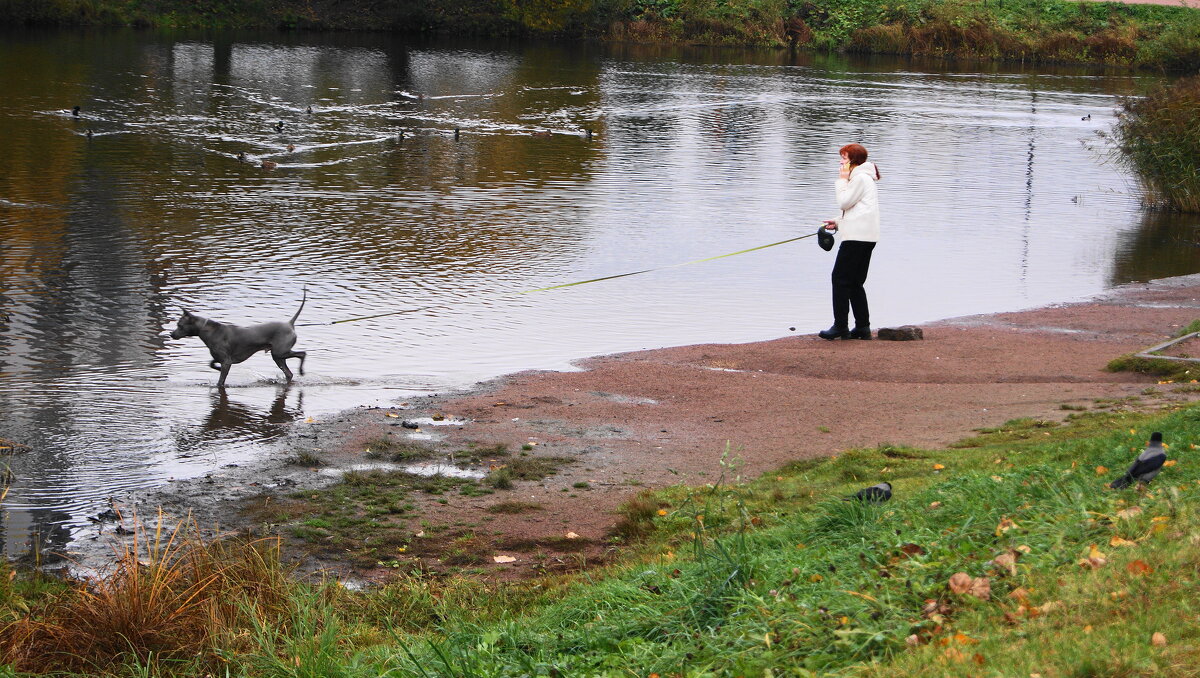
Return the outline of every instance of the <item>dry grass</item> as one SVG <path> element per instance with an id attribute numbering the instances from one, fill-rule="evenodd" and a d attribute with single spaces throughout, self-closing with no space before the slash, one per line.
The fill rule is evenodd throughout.
<path id="1" fill-rule="evenodd" d="M 280 565 L 278 540 L 202 542 L 193 523 L 183 523 L 170 532 L 163 530 L 161 513 L 155 531 L 138 530 L 132 543 L 120 546 L 112 571 L 93 579 L 78 579 L 65 594 L 54 597 L 36 619 L 25 616 L 0 631 L 0 649 L 8 662 L 19 671 L 89 673 L 104 672 L 125 664 L 148 665 L 163 661 L 204 662 L 215 658 L 211 652 L 220 639 L 226 648 L 235 635 L 228 630 L 244 625 L 246 613 L 276 617 L 286 606 L 289 575 Z"/>
<path id="2" fill-rule="evenodd" d="M 1200 76 L 1191 76 L 1153 89 L 1144 98 L 1128 99 L 1123 104 L 1123 114 L 1119 117 L 1116 132 L 1120 153 L 1119 159 L 1137 174 L 1144 187 L 1147 202 L 1170 209 L 1194 213 L 1200 211 L 1200 128 L 1195 124 L 1200 115 Z"/>
<path id="3" fill-rule="evenodd" d="M 626 539 L 635 539 L 643 537 L 655 529 L 654 519 L 658 514 L 659 509 L 669 505 L 660 498 L 658 493 L 652 490 L 644 490 L 618 508 L 618 512 L 621 517 L 611 530 L 609 534 Z"/>

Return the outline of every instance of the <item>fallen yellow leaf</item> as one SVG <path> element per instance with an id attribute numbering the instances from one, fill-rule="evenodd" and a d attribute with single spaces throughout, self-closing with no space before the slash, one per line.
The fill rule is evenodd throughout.
<path id="1" fill-rule="evenodd" d="M 1092 544 L 1087 551 L 1084 558 L 1078 561 L 1079 565 L 1087 569 L 1096 569 L 1105 565 L 1107 562 L 1106 555 L 1099 551 L 1096 545 Z"/>
<path id="2" fill-rule="evenodd" d="M 809 581 L 813 583 L 817 583 L 823 581 L 823 576 L 819 574 L 814 574 L 809 577 Z"/>
<path id="3" fill-rule="evenodd" d="M 1130 519 L 1142 513 L 1143 509 L 1138 506 L 1132 506 L 1116 513 L 1116 517 L 1123 519 Z"/>
<path id="4" fill-rule="evenodd" d="M 1118 536 L 1113 536 L 1110 540 L 1110 546 L 1115 547 L 1121 547 L 1136 546 L 1138 542 L 1127 540 Z"/>
<path id="5" fill-rule="evenodd" d="M 939 463 L 935 463 L 932 468 L 935 470 L 942 470 L 946 467 L 945 466 Z"/>
<path id="6" fill-rule="evenodd" d="M 668 512 L 664 509 L 660 509 L 657 511 L 657 515 L 662 516 L 666 516 Z"/>
<path id="7" fill-rule="evenodd" d="M 1151 523 L 1164 523 L 1169 522 L 1170 518 L 1167 516 L 1156 516 L 1151 519 Z"/>
<path id="8" fill-rule="evenodd" d="M 1101 465 L 1096 467 L 1095 471 L 1097 475 L 1103 475 L 1108 473 L 1109 469 Z"/>
<path id="9" fill-rule="evenodd" d="M 1007 517 L 1003 517 L 996 528 L 995 533 L 997 537 L 1017 527 L 1016 523 Z"/>
<path id="10" fill-rule="evenodd" d="M 1173 460 L 1168 460 L 1163 463 L 1164 468 L 1165 467 L 1170 467 L 1176 465 L 1177 461 L 1178 460 L 1171 459 Z"/>
<path id="11" fill-rule="evenodd" d="M 502 555 L 496 555 L 492 557 L 495 563 L 508 563 L 515 562 L 516 558 L 512 556 Z"/>
<path id="12" fill-rule="evenodd" d="M 1167 640 L 1165 635 L 1160 632 L 1156 632 L 1152 635 L 1151 642 L 1152 646 L 1161 647 L 1167 645 Z"/>
<path id="13" fill-rule="evenodd" d="M 579 535 L 578 534 L 571 531 L 570 531 L 566 533 L 565 537 L 570 540 L 578 539 Z"/>
<path id="14" fill-rule="evenodd" d="M 1061 601 L 1050 601 L 1037 607 L 1040 613 L 1045 614 L 1064 608 L 1065 604 Z"/>

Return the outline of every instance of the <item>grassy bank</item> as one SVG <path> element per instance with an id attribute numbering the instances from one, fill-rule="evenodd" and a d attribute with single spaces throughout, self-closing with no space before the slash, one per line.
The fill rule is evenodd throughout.
<path id="1" fill-rule="evenodd" d="M 1200 63 L 1200 11 L 1181 7 L 1045 0 L 904 0 L 880 3 L 863 0 L 479 0 L 426 0 L 384 3 L 323 0 L 188 0 L 0 0 L 0 25 L 120 25 L 202 28 L 251 28 L 383 30 L 464 34 L 578 37 L 653 43 L 746 45 L 776 47 L 792 45 L 808 49 L 1040 62 L 1098 63 L 1192 70 Z"/>
<path id="2" fill-rule="evenodd" d="M 1173 406 L 1147 414 L 1127 411 L 1131 403 L 1098 402 L 1087 412 L 1072 411 L 1068 423 L 1017 420 L 944 450 L 882 446 L 792 465 L 750 481 L 739 479 L 736 461 L 726 456 L 726 476 L 708 487 L 678 487 L 643 494 L 628 504 L 614 543 L 625 543 L 621 564 L 584 576 L 504 585 L 414 574 L 369 593 L 300 583 L 288 578 L 272 542 L 206 544 L 150 534 L 112 577 L 89 586 L 72 586 L 30 576 L 0 577 L 3 658 L 19 671 L 122 675 L 346 676 L 675 675 L 919 675 L 935 665 L 939 675 L 1190 675 L 1200 652 L 1196 574 L 1200 559 L 1200 470 L 1191 441 L 1200 440 L 1200 408 Z M 1163 430 L 1173 460 L 1148 491 L 1106 489 L 1141 449 L 1151 430 Z M 896 487 L 893 501 L 876 507 L 840 498 L 884 478 Z M 1138 407 L 1155 410 L 1157 390 L 1185 387 L 1169 385 L 1148 392 Z"/>

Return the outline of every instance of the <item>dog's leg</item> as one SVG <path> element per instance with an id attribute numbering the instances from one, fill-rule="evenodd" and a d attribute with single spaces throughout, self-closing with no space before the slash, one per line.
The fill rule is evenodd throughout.
<path id="1" fill-rule="evenodd" d="M 280 356 L 272 354 L 272 356 L 277 366 L 284 372 L 287 382 L 291 382 L 293 378 L 293 374 L 287 366 L 285 361 L 287 357 L 290 357 L 290 354 Z"/>
<path id="2" fill-rule="evenodd" d="M 300 360 L 300 364 L 298 369 L 299 375 L 304 375 L 304 364 L 306 357 L 306 352 L 302 351 L 291 351 L 288 357 L 298 357 Z"/>
<path id="3" fill-rule="evenodd" d="M 230 362 L 221 363 L 219 379 L 216 386 L 223 389 L 225 384 L 226 378 L 232 365 Z"/>

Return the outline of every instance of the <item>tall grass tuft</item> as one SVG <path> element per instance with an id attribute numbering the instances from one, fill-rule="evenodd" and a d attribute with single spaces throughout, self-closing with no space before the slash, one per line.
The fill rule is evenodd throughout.
<path id="1" fill-rule="evenodd" d="M 1145 98 L 1125 100 L 1122 105 L 1123 110 L 1115 127 L 1120 162 L 1131 169 L 1139 179 L 1145 191 L 1147 204 L 1185 212 L 1200 212 L 1200 127 L 1196 121 L 1200 119 L 1200 76 L 1192 76 L 1152 89 Z"/>
<path id="2" fill-rule="evenodd" d="M 88 673 L 107 672 L 121 666 L 157 667 L 166 664 L 200 665 L 216 660 L 215 647 L 236 648 L 237 628 L 247 625 L 246 613 L 261 618 L 278 617 L 288 605 L 289 575 L 279 562 L 278 540 L 204 543 L 193 523 L 185 522 L 167 532 L 160 513 L 157 529 L 151 532 L 138 528 L 132 543 L 119 546 L 112 571 L 103 576 L 75 581 L 70 591 L 51 600 L 37 618 L 21 618 L 0 631 L 0 652 L 15 669 L 22 671 Z"/>

